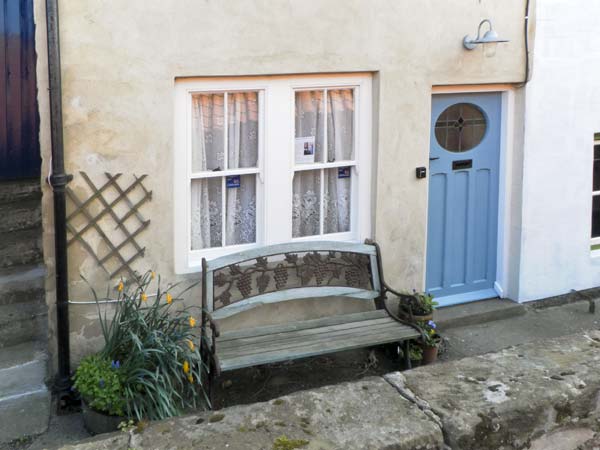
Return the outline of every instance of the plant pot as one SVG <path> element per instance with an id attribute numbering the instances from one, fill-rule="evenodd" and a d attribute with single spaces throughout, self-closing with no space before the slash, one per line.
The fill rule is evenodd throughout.
<path id="1" fill-rule="evenodd" d="M 438 352 L 438 347 L 436 346 L 421 346 L 423 351 L 422 364 L 425 365 L 430 364 L 436 361 L 437 360 Z"/>
<path id="2" fill-rule="evenodd" d="M 411 360 L 411 368 L 415 368 L 420 366 L 422 364 L 422 360 L 420 359 L 418 360 Z"/>
<path id="3" fill-rule="evenodd" d="M 428 321 L 433 319 L 433 313 L 429 313 L 431 314 L 421 315 L 416 315 L 414 313 L 412 317 L 415 322 L 428 322 Z M 412 319 L 411 318 L 408 312 L 400 308 L 399 307 L 398 312 L 399 317 L 406 321 L 410 321 Z"/>
<path id="4" fill-rule="evenodd" d="M 85 401 L 82 401 L 82 410 L 84 425 L 87 430 L 93 435 L 117 431 L 120 423 L 126 419 L 124 417 L 105 414 L 97 411 L 89 407 Z"/>

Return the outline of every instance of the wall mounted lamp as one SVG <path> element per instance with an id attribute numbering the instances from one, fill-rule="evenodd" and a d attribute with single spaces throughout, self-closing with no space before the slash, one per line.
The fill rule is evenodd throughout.
<path id="1" fill-rule="evenodd" d="M 485 19 L 480 22 L 478 29 L 477 36 L 474 40 L 468 35 L 465 36 L 463 40 L 463 45 L 467 50 L 471 50 L 475 49 L 477 45 L 482 44 L 490 44 L 494 43 L 510 42 L 506 39 L 501 39 L 493 28 L 492 22 L 488 19 Z M 484 33 L 483 37 L 481 34 L 483 25 L 487 23 L 489 26 L 489 30 Z"/>

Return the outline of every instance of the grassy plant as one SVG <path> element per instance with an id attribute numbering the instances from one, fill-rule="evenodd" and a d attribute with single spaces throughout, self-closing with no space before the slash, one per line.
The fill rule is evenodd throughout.
<path id="1" fill-rule="evenodd" d="M 101 312 L 98 294 L 92 289 L 97 305 L 105 345 L 100 354 L 102 358 L 118 362 L 123 375 L 123 392 L 125 403 L 125 414 L 138 420 L 147 419 L 151 420 L 162 419 L 180 414 L 185 409 L 202 407 L 208 401 L 202 386 L 202 374 L 206 369 L 200 354 L 198 343 L 200 333 L 193 312 L 201 310 L 191 307 L 186 308 L 179 302 L 183 293 L 193 286 L 188 287 L 176 297 L 172 294 L 178 285 L 162 290 L 160 278 L 156 279 L 154 272 L 148 272 L 127 286 L 121 281 L 117 287 L 118 300 L 111 318 L 106 311 Z M 149 294 L 154 285 L 154 294 Z"/>

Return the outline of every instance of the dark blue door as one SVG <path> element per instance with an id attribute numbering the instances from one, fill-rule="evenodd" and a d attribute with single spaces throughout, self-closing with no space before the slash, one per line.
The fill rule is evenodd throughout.
<path id="1" fill-rule="evenodd" d="M 437 95 L 433 97 L 431 131 L 427 255 L 426 290 L 437 298 L 442 306 L 495 296 L 497 245 L 501 96 L 498 92 L 481 94 Z"/>
<path id="2" fill-rule="evenodd" d="M 38 134 L 39 120 L 37 105 L 33 9 L 32 0 L 0 0 L 0 179 L 14 179 L 36 177 L 40 176 L 40 155 Z"/>

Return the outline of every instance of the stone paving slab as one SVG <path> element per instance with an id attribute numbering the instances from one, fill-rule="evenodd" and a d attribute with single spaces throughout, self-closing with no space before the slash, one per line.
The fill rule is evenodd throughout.
<path id="1" fill-rule="evenodd" d="M 273 450 L 276 438 L 300 439 L 301 449 L 311 450 L 352 449 L 376 449 L 399 450 L 438 449 L 471 450 L 546 449 L 551 441 L 554 450 L 596 449 L 600 432 L 600 331 L 591 331 L 566 337 L 513 347 L 498 352 L 420 368 L 403 373 L 395 372 L 385 376 L 295 393 L 269 402 L 233 407 L 212 413 L 204 413 L 151 424 L 139 434 L 125 433 L 109 435 L 62 449 L 68 450 L 119 449 L 177 450 L 192 449 Z"/>
<path id="2" fill-rule="evenodd" d="M 104 440 L 97 440 L 63 449 L 91 450 L 98 448 L 111 448 L 116 450 L 139 449 L 196 449 L 272 450 L 277 438 L 284 436 L 287 440 L 301 440 L 301 448 L 307 450 L 377 450 L 381 449 L 412 450 L 440 450 L 444 448 L 442 432 L 438 425 L 415 405 L 398 394 L 394 388 L 380 377 L 371 377 L 352 383 L 348 383 L 300 392 L 265 403 L 233 407 L 207 414 L 190 416 L 152 424 L 139 434 L 133 434 L 129 443 L 125 435 L 112 435 L 110 445 Z"/>
<path id="3" fill-rule="evenodd" d="M 401 374 L 392 374 L 385 377 L 394 383 L 405 396 L 413 395 L 422 401 L 420 405 L 423 410 L 430 409 L 441 421 L 447 443 L 454 449 L 466 450 L 475 449 L 514 449 L 527 448 L 532 441 L 554 430 L 565 427 L 581 427 L 598 428 L 600 415 L 600 330 L 582 334 L 509 348 L 499 352 L 421 368 Z"/>

